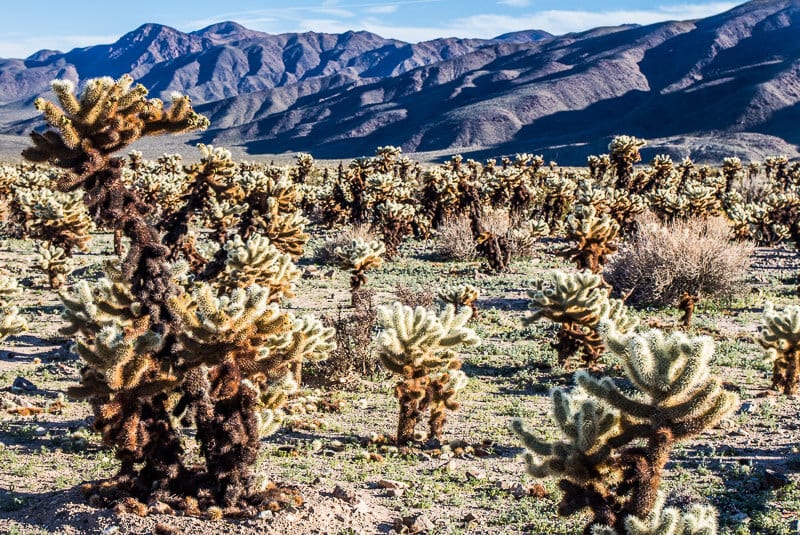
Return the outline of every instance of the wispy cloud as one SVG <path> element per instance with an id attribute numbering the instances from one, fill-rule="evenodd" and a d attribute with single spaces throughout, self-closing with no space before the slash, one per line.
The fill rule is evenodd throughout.
<path id="1" fill-rule="evenodd" d="M 381 5 L 371 6 L 364 8 L 364 12 L 372 14 L 390 14 L 396 12 L 399 8 L 399 6 L 395 4 L 387 4 L 385 5 Z"/>
<path id="2" fill-rule="evenodd" d="M 688 4 L 655 8 L 651 10 L 624 10 L 602 11 L 570 10 L 550 10 L 517 15 L 480 14 L 453 19 L 447 24 L 432 26 L 405 26 L 393 25 L 380 18 L 364 17 L 357 19 L 358 27 L 353 27 L 354 20 L 347 21 L 331 19 L 321 20 L 314 18 L 297 21 L 295 31 L 322 31 L 336 33 L 348 30 L 366 30 L 385 37 L 414 42 L 434 39 L 440 37 L 466 37 L 489 38 L 508 32 L 530 29 L 541 29 L 554 34 L 561 34 L 585 30 L 596 27 L 626 24 L 649 24 L 667 20 L 689 20 L 717 14 L 738 5 L 734 2 L 716 2 L 711 4 Z"/>
<path id="3" fill-rule="evenodd" d="M 37 51 L 44 49 L 58 50 L 65 52 L 75 48 L 108 43 L 112 43 L 119 39 L 120 35 L 99 35 L 39 35 L 32 37 L 3 36 L 0 40 L 0 58 L 25 58 Z"/>
<path id="4" fill-rule="evenodd" d="M 531 0 L 499 0 L 497 4 L 520 8 L 527 7 L 531 5 Z"/>

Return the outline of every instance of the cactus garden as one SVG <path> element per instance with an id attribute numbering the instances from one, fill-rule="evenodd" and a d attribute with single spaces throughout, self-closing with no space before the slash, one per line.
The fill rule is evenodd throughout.
<path id="1" fill-rule="evenodd" d="M 34 101 L 49 127 L 33 133 L 20 158 L 0 163 L 0 533 L 298 533 L 794 535 L 800 531 L 800 220 L 800 164 L 781 157 L 744 163 L 733 155 L 717 165 L 674 160 L 665 154 L 643 162 L 644 140 L 622 134 L 609 141 L 608 154 L 588 155 L 586 167 L 561 167 L 529 153 L 477 162 L 454 156 L 440 162 L 418 162 L 390 145 L 351 161 L 317 161 L 308 153 L 273 161 L 236 160 L 226 148 L 202 145 L 184 154 L 142 154 L 135 142 L 209 127 L 185 95 L 163 103 L 128 77 L 52 83 L 53 100 Z"/>

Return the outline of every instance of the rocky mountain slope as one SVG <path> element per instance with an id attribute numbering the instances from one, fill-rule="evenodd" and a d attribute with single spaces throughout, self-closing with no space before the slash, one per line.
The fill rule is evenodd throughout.
<path id="1" fill-rule="evenodd" d="M 558 37 L 535 31 L 510 33 L 491 40 L 443 39 L 411 45 L 364 32 L 267 35 L 232 23 L 222 23 L 188 34 L 153 24 L 137 29 L 113 44 L 61 52 L 42 51 L 25 60 L 0 60 L 0 133 L 19 134 L 32 125 L 23 112 L 32 97 L 46 90 L 47 81 L 55 77 L 85 78 L 104 74 L 116 76 L 129 72 L 159 96 L 175 91 L 190 93 L 199 109 L 211 117 L 213 128 L 201 136 L 204 142 L 243 146 L 251 152 L 309 151 L 320 157 L 350 157 L 372 152 L 377 145 L 398 145 L 408 152 L 430 151 L 459 152 L 477 157 L 525 151 L 542 153 L 561 162 L 581 162 L 588 153 L 603 151 L 611 135 L 626 133 L 650 139 L 654 151 L 688 152 L 713 160 L 732 153 L 748 158 L 780 153 L 798 155 L 800 108 L 800 0 L 755 0 L 703 20 L 602 28 Z"/>

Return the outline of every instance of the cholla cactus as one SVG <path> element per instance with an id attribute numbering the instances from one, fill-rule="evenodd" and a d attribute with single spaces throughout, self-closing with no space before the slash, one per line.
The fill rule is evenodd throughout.
<path id="1" fill-rule="evenodd" d="M 708 337 L 688 338 L 681 333 L 665 335 L 657 329 L 640 335 L 617 333 L 610 322 L 604 322 L 602 328 L 607 346 L 622 358 L 626 375 L 640 393 L 634 396 L 623 393 L 611 378 L 595 379 L 583 370 L 575 375 L 579 389 L 571 394 L 560 388 L 553 391 L 553 415 L 563 434 L 562 440 L 551 442 L 541 440 L 526 429 L 519 419 L 511 424 L 529 451 L 526 455 L 529 473 L 537 478 L 553 475 L 562 477 L 559 485 L 564 494 L 558 510 L 560 515 L 567 516 L 590 507 L 593 516 L 584 533 L 621 534 L 661 533 L 660 527 L 674 526 L 675 513 L 668 510 L 662 513 L 658 492 L 663 469 L 676 442 L 692 437 L 713 426 L 733 410 L 738 401 L 737 396 L 723 390 L 719 379 L 710 377 L 709 362 L 713 354 L 713 341 Z M 687 533 L 710 533 L 702 529 L 713 529 L 711 515 L 704 509 L 684 518 L 682 525 L 695 528 Z"/>
<path id="2" fill-rule="evenodd" d="M 478 315 L 478 311 L 475 302 L 479 295 L 479 290 L 474 286 L 467 283 L 462 285 L 449 285 L 442 289 L 438 294 L 438 298 L 446 304 L 450 304 L 458 308 L 465 307 L 469 307 L 472 311 L 471 319 L 475 319 Z"/>
<path id="3" fill-rule="evenodd" d="M 26 321 L 19 313 L 18 307 L 11 305 L 11 300 L 15 299 L 21 292 L 18 282 L 15 278 L 8 276 L 0 275 L 0 341 L 11 335 L 15 335 L 27 330 L 28 326 Z"/>
<path id="4" fill-rule="evenodd" d="M 70 172 L 56 181 L 62 191 L 80 191 L 94 222 L 126 234 L 131 246 L 107 279 L 94 288 L 82 284 L 65 299 L 66 316 L 73 322 L 68 331 L 80 334 L 79 348 L 87 365 L 81 370 L 81 385 L 69 390 L 73 396 L 89 399 L 95 412 L 95 426 L 122 463 L 117 477 L 98 484 L 85 484 L 83 489 L 91 501 L 107 505 L 114 501 L 123 510 L 147 511 L 145 504 L 156 500 L 190 515 L 253 517 L 260 511 L 303 502 L 297 491 L 272 485 L 260 487 L 254 473 L 261 433 L 273 430 L 280 419 L 279 406 L 293 388 L 292 365 L 305 358 L 320 359 L 330 347 L 331 332 L 309 318 L 296 319 L 269 302 L 269 290 L 252 284 L 249 289 L 215 290 L 212 286 L 225 270 L 228 250 L 220 246 L 211 262 L 192 257 L 192 223 L 201 217 L 208 201 L 248 204 L 248 211 L 231 220 L 231 232 L 244 240 L 257 233 L 269 237 L 273 245 L 280 243 L 272 234 L 259 232 L 258 217 L 267 222 L 292 204 L 289 198 L 251 189 L 240 181 L 228 151 L 204 147 L 202 162 L 188 170 L 190 180 L 180 208 L 157 222 L 147 217 L 152 211 L 123 178 L 125 162 L 112 154 L 145 135 L 192 130 L 206 126 L 209 121 L 193 112 L 188 97 L 175 96 L 168 110 L 160 100 L 146 98 L 147 90 L 126 76 L 117 81 L 107 78 L 88 81 L 81 97 L 74 95 L 71 83 L 56 83 L 53 87 L 61 105 L 36 100 L 52 129 L 44 134 L 32 133 L 34 145 L 23 153 L 29 160 L 50 162 Z M 188 464 L 177 416 L 184 425 L 194 425 L 202 460 L 196 467 Z M 185 255 L 193 272 L 181 276 L 171 259 Z M 297 217 L 277 226 L 279 230 L 299 224 Z M 187 292 L 189 278 L 199 283 L 193 293 Z"/>
<path id="5" fill-rule="evenodd" d="M 378 357 L 385 368 L 402 377 L 395 387 L 395 396 L 400 404 L 397 438 L 398 445 L 404 445 L 412 440 L 418 419 L 427 408 L 431 407 L 430 431 L 432 437 L 441 438 L 445 407 L 453 411 L 458 407 L 454 396 L 465 386 L 466 378 L 459 370 L 461 363 L 453 349 L 460 344 L 474 345 L 479 342 L 477 335 L 465 325 L 472 313 L 466 307 L 458 313 L 451 304 L 439 315 L 422 307 L 412 308 L 396 302 L 391 306 L 379 307 L 378 316 L 383 329 L 378 336 Z"/>
<path id="6" fill-rule="evenodd" d="M 25 220 L 24 224 L 27 235 L 35 239 L 41 240 L 50 245 L 61 248 L 67 256 L 71 256 L 73 249 L 87 250 L 93 224 L 83 203 L 81 192 L 64 192 L 54 191 L 48 187 L 40 188 L 32 187 L 30 188 L 19 188 L 16 195 L 16 202 L 24 214 Z"/>
<path id="7" fill-rule="evenodd" d="M 46 246 L 41 244 L 37 244 L 35 257 L 36 265 L 45 272 L 48 276 L 50 287 L 53 289 L 59 289 L 63 284 L 67 275 L 71 270 L 69 266 L 69 261 L 63 248 L 52 245 Z"/>
<path id="8" fill-rule="evenodd" d="M 245 242 L 237 235 L 225 243 L 224 248 L 227 252 L 226 266 L 219 283 L 221 287 L 229 291 L 238 288 L 246 288 L 254 284 L 269 288 L 269 302 L 278 302 L 282 298 L 294 298 L 295 282 L 300 276 L 300 270 L 294 264 L 290 256 L 279 251 L 267 238 L 254 234 Z"/>
<path id="9" fill-rule="evenodd" d="M 579 269 L 587 269 L 595 273 L 600 273 L 607 260 L 608 256 L 617 251 L 618 247 L 614 241 L 619 233 L 619 224 L 611 218 L 609 214 L 599 214 L 596 208 L 592 205 L 578 204 L 574 213 L 567 218 L 566 232 L 567 237 L 575 242 L 573 246 L 566 250 L 559 253 L 559 255 L 574 261 Z"/>
<path id="10" fill-rule="evenodd" d="M 604 348 L 602 339 L 597 329 L 602 320 L 607 319 L 613 322 L 619 331 L 626 332 L 634 328 L 638 321 L 628 315 L 626 307 L 620 300 L 610 299 L 601 276 L 588 273 L 569 274 L 558 271 L 553 271 L 543 278 L 535 281 L 535 288 L 529 291 L 531 313 L 522 321 L 526 326 L 543 318 L 560 323 L 561 327 L 557 335 L 557 340 L 553 345 L 557 351 L 560 365 L 566 364 L 569 358 L 581 351 L 584 364 L 589 367 L 595 367 Z"/>
<path id="11" fill-rule="evenodd" d="M 351 270 L 351 292 L 352 296 L 351 303 L 354 307 L 358 301 L 357 293 L 366 282 L 365 272 L 370 269 L 376 269 L 381 267 L 383 262 L 381 256 L 385 251 L 385 246 L 381 242 L 376 240 L 369 242 L 360 237 L 355 237 L 348 246 L 338 247 L 333 251 L 341 268 Z"/>
<path id="12" fill-rule="evenodd" d="M 781 311 L 776 311 L 771 302 L 765 305 L 763 320 L 765 324 L 760 333 L 758 341 L 768 352 L 768 357 L 773 363 L 773 370 L 772 387 L 788 395 L 797 394 L 800 381 L 800 306 L 787 306 Z"/>
<path id="13" fill-rule="evenodd" d="M 641 156 L 639 150 L 646 145 L 646 141 L 632 136 L 625 135 L 615 136 L 608 147 L 610 162 L 615 172 L 616 178 L 616 187 L 620 189 L 628 189 L 631 184 L 631 178 L 633 174 L 633 164 L 641 160 Z"/>
<path id="14" fill-rule="evenodd" d="M 658 500 L 652 513 L 644 520 L 634 516 L 628 516 L 625 521 L 624 532 L 619 532 L 613 528 L 606 526 L 594 526 L 590 535 L 717 535 L 718 531 L 717 512 L 714 507 L 695 504 L 690 507 L 687 513 L 673 507 L 664 508 L 664 495 L 660 492 Z"/>

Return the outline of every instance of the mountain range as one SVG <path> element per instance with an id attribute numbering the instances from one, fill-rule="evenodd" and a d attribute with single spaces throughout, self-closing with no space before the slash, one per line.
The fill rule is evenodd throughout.
<path id="1" fill-rule="evenodd" d="M 227 21 L 188 34 L 159 24 L 145 24 L 113 43 L 66 51 L 42 50 L 25 59 L 0 59 L 0 135 L 19 136 L 40 124 L 31 100 L 49 93 L 49 81 L 66 77 L 76 82 L 103 75 L 118 77 L 127 72 L 150 89 L 151 96 L 166 98 L 175 91 L 191 95 L 197 110 L 211 118 L 212 128 L 189 141 L 241 147 L 251 154 L 305 151 L 322 158 L 348 158 L 371 153 L 380 145 L 399 145 L 407 152 L 489 157 L 518 152 L 539 153 L 565 164 L 584 163 L 586 155 L 605 151 L 610 138 L 622 132 L 648 139 L 650 151 L 715 161 L 732 154 L 751 160 L 777 154 L 800 155 L 800 0 L 754 0 L 717 15 L 699 20 L 607 27 L 557 36 L 535 30 L 505 34 L 492 39 L 443 38 L 414 44 L 385 38 L 368 32 L 267 34 Z"/>

